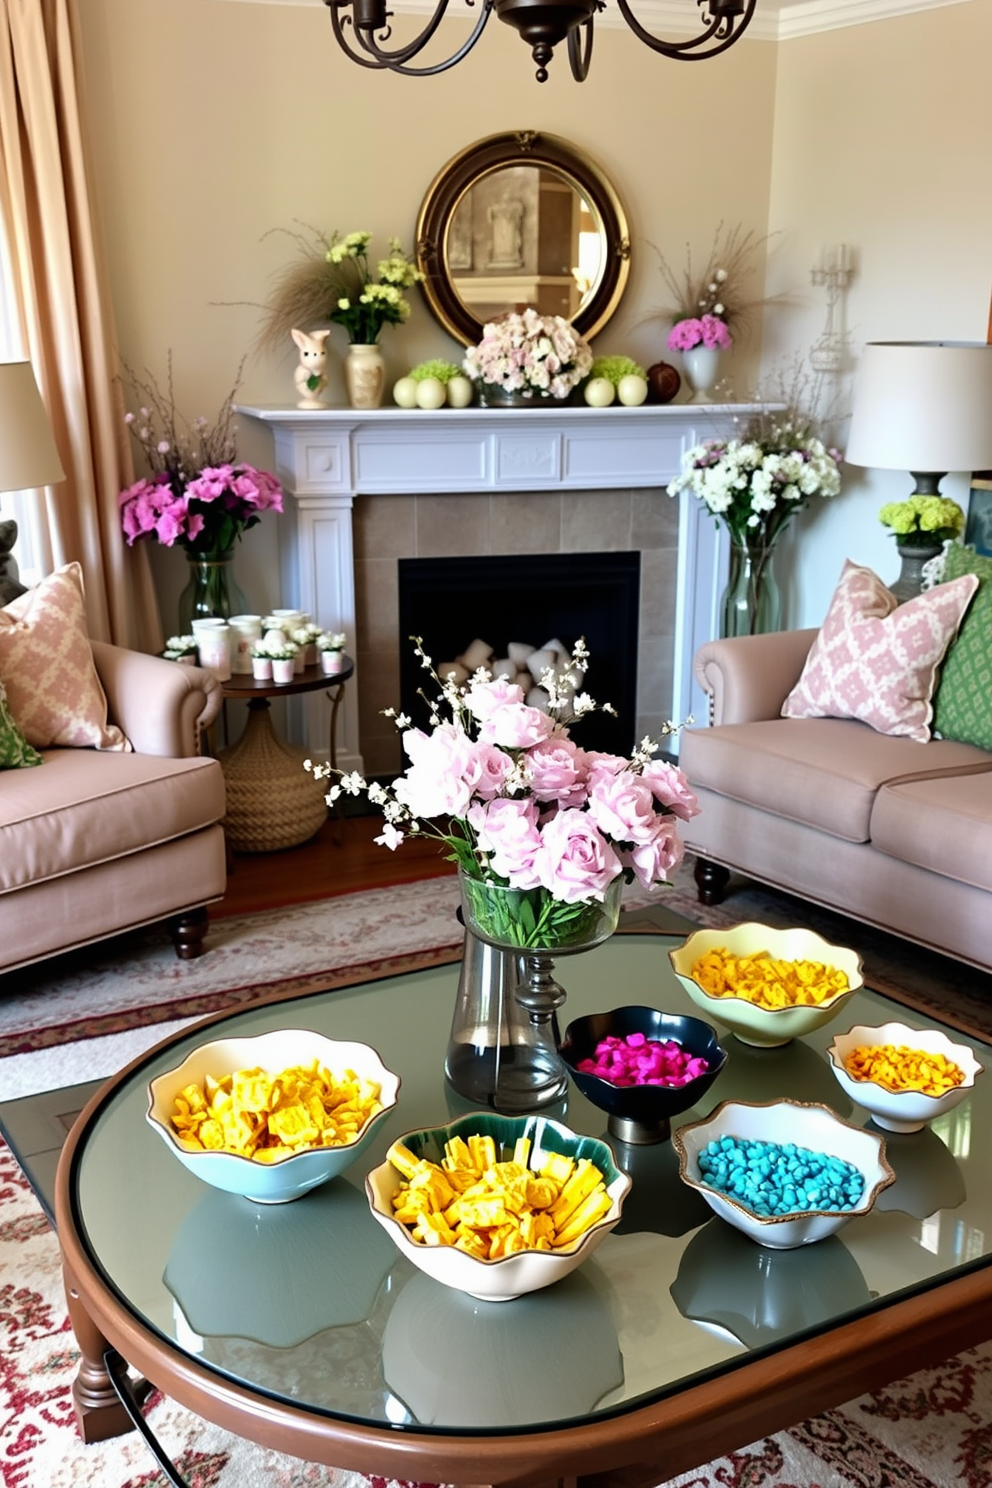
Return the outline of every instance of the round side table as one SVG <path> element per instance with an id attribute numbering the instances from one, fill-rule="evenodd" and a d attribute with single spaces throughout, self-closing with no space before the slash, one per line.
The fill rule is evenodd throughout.
<path id="1" fill-rule="evenodd" d="M 248 701 L 248 716 L 242 737 L 233 745 L 220 750 L 217 757 L 223 769 L 227 794 L 227 811 L 224 824 L 230 849 L 251 853 L 270 852 L 299 845 L 315 835 L 327 818 L 324 784 L 302 768 L 308 751 L 281 740 L 272 725 L 270 699 L 323 689 L 330 700 L 329 756 L 332 767 L 336 766 L 336 721 L 346 682 L 353 674 L 354 662 L 345 656 L 341 671 L 326 675 L 319 665 L 310 666 L 284 684 L 236 674 L 222 684 L 224 699 Z"/>

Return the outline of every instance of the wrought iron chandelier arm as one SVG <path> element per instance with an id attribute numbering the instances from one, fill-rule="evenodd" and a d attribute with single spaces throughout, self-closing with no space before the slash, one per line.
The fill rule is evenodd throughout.
<path id="1" fill-rule="evenodd" d="M 635 16 L 627 0 L 617 0 L 618 8 L 628 26 L 641 41 L 653 50 L 674 60 L 704 60 L 718 55 L 736 42 L 751 21 L 756 7 L 756 0 L 696 0 L 702 14 L 704 30 L 699 35 L 686 41 L 672 42 L 656 36 L 645 28 Z"/>
<path id="2" fill-rule="evenodd" d="M 580 27 L 573 28 L 569 33 L 567 40 L 568 58 L 573 79 L 578 82 L 584 82 L 588 75 L 594 41 L 594 16 L 590 16 Z M 604 5 L 599 5 L 598 9 L 604 9 Z"/>
<path id="3" fill-rule="evenodd" d="M 447 11 L 450 0 L 439 0 L 432 17 L 420 34 L 406 46 L 387 51 L 375 39 L 374 32 L 381 29 L 383 41 L 392 33 L 388 22 L 391 12 L 386 12 L 384 3 L 375 7 L 382 15 L 381 23 L 377 17 L 374 25 L 357 25 L 353 16 L 341 17 L 340 12 L 357 6 L 356 0 L 324 0 L 328 6 L 336 39 L 351 58 L 368 67 L 383 68 L 409 76 L 431 76 L 444 71 L 458 63 L 473 47 L 481 35 L 493 8 L 493 0 L 484 0 L 476 24 L 464 44 L 446 60 L 427 67 L 411 67 L 407 65 L 432 39 Z M 344 37 L 344 26 L 351 24 L 357 44 L 365 55 L 357 52 Z M 476 0 L 467 0 L 472 6 Z"/>

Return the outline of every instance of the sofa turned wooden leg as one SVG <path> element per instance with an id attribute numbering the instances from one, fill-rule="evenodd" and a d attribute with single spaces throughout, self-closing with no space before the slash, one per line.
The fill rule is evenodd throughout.
<path id="1" fill-rule="evenodd" d="M 701 857 L 697 857 L 694 870 L 694 876 L 697 886 L 699 903 L 710 906 L 721 904 L 731 872 L 724 866 Z"/>
<path id="2" fill-rule="evenodd" d="M 205 939 L 209 922 L 208 909 L 204 906 L 200 906 L 173 918 L 168 923 L 169 932 L 173 942 L 177 956 L 182 959 L 195 959 L 205 952 Z"/>

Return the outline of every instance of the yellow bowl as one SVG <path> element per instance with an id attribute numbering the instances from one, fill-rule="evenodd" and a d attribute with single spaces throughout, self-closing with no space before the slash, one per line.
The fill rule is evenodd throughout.
<path id="1" fill-rule="evenodd" d="M 780 929 L 749 921 L 732 927 L 696 931 L 669 954 L 671 965 L 687 994 L 706 1016 L 726 1025 L 742 1042 L 761 1047 L 779 1046 L 818 1029 L 832 1019 L 850 996 L 864 985 L 862 960 L 855 950 L 834 946 L 812 931 L 800 928 Z M 849 986 L 816 1005 L 766 1009 L 741 997 L 716 995 L 706 992 L 692 976 L 692 968 L 702 956 L 715 949 L 724 949 L 736 958 L 764 951 L 779 959 L 816 961 L 845 971 Z"/>

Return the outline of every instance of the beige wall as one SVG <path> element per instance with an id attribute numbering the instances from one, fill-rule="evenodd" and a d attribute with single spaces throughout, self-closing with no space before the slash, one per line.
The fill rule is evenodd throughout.
<path id="1" fill-rule="evenodd" d="M 494 17 L 476 51 L 448 74 L 421 80 L 369 73 L 338 54 L 324 5 L 242 4 L 222 0 L 86 0 L 80 5 L 96 170 L 124 356 L 133 364 L 161 372 L 171 346 L 182 408 L 211 415 L 228 388 L 242 353 L 250 348 L 270 279 L 293 247 L 279 230 L 300 221 L 330 230 L 372 229 L 378 247 L 394 232 L 410 247 L 419 203 L 437 170 L 474 138 L 515 128 L 536 128 L 562 135 L 589 152 L 613 181 L 627 208 L 633 236 L 632 272 L 622 309 L 597 341 L 597 350 L 626 352 L 649 364 L 664 354 L 662 327 L 646 319 L 663 295 L 651 241 L 681 264 L 687 239 L 704 255 L 719 219 L 762 229 L 767 215 L 775 47 L 746 42 L 700 69 L 658 60 L 623 32 L 598 34 L 590 79 L 581 86 L 572 81 L 563 52 L 547 85 L 537 85 L 527 48 Z M 411 322 L 383 334 L 391 379 L 429 355 L 461 355 L 415 293 Z M 238 566 L 243 586 L 259 606 L 278 603 L 271 523 L 265 522 L 245 539 Z M 248 356 L 242 390 L 245 400 L 292 401 L 293 354 L 284 358 Z M 171 622 L 181 557 L 162 549 L 153 553 L 167 627 Z M 240 446 L 244 457 L 268 458 L 247 427 Z M 338 328 L 331 334 L 336 362 L 346 342 Z"/>
<path id="2" fill-rule="evenodd" d="M 652 242 L 678 266 L 687 240 L 704 255 L 718 221 L 774 231 L 762 331 L 765 369 L 810 346 L 822 329 L 826 303 L 808 276 L 822 246 L 845 241 L 857 252 L 859 271 L 847 304 L 853 353 L 870 338 L 985 337 L 992 277 L 987 70 L 992 48 L 992 0 L 979 0 L 783 43 L 743 42 L 719 59 L 687 67 L 657 58 L 621 30 L 599 31 L 589 81 L 575 85 L 561 55 L 546 86 L 537 85 L 524 44 L 494 18 L 475 52 L 450 73 L 424 81 L 369 73 L 337 54 L 324 6 L 206 0 L 84 0 L 80 6 L 96 171 L 124 353 L 132 363 L 161 373 L 171 346 L 180 401 L 191 413 L 212 413 L 227 390 L 241 354 L 249 352 L 241 391 L 246 400 L 290 401 L 293 356 L 261 358 L 250 351 L 270 276 L 286 259 L 290 242 L 276 230 L 301 221 L 329 230 L 372 229 L 378 245 L 394 232 L 410 243 L 419 202 L 434 173 L 470 140 L 512 128 L 537 128 L 563 135 L 592 154 L 620 191 L 631 220 L 635 257 L 621 311 L 597 340 L 596 350 L 628 352 L 646 363 L 664 355 L 662 326 L 648 317 L 663 297 Z M 818 622 L 847 554 L 895 577 L 894 555 L 875 514 L 882 501 L 907 489 L 900 476 L 848 471 L 844 495 L 803 514 L 778 561 L 791 624 Z M 417 298 L 409 325 L 383 334 L 391 377 L 425 356 L 459 354 Z M 277 519 L 247 534 L 238 566 L 244 586 L 259 607 L 278 602 Z M 153 551 L 167 626 L 180 585 L 180 555 Z M 729 365 L 738 391 L 754 389 L 759 348 L 756 336 Z M 240 447 L 245 458 L 268 459 L 265 437 L 246 427 Z M 849 377 L 837 383 L 841 407 L 849 401 Z M 343 351 L 343 332 L 333 332 L 336 357 Z"/>
<path id="3" fill-rule="evenodd" d="M 809 272 L 823 246 L 844 242 L 854 247 L 859 265 L 847 303 L 852 369 L 866 340 L 986 339 L 992 278 L 992 137 L 988 107 L 988 67 L 992 49 L 992 0 L 970 2 L 785 43 L 779 50 L 769 226 L 783 235 L 769 265 L 769 290 L 796 303 L 768 310 L 765 325 L 765 356 L 770 363 L 795 347 L 808 347 L 822 331 L 826 309 L 823 291 L 810 288 Z M 843 495 L 804 514 L 777 564 L 789 590 L 791 624 L 818 624 L 846 556 L 874 567 L 888 580 L 895 580 L 900 563 L 876 515 L 883 502 L 910 494 L 909 476 L 847 468 Z M 962 476 L 945 479 L 944 489 L 967 504 L 967 480 Z M 850 375 L 838 381 L 841 407 L 850 407 Z"/>

